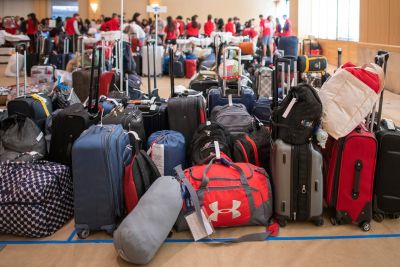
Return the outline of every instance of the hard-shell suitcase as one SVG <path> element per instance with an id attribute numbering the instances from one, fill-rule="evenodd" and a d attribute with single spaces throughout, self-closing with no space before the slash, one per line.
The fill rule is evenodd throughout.
<path id="1" fill-rule="evenodd" d="M 182 78 L 185 77 L 185 59 L 183 55 L 176 55 L 172 58 L 174 59 L 173 61 L 174 69 L 173 73 L 174 77 Z"/>
<path id="2" fill-rule="evenodd" d="M 312 221 L 318 226 L 323 225 L 323 174 L 322 170 L 323 166 L 323 159 L 322 155 L 311 142 L 303 145 L 289 145 L 278 139 L 273 144 L 271 151 L 271 160 L 272 182 L 274 191 L 274 203 L 275 213 L 281 226 L 285 226 L 288 220 L 299 221 Z"/>
<path id="3" fill-rule="evenodd" d="M 245 105 L 249 113 L 251 113 L 253 109 L 254 104 L 256 100 L 256 96 L 251 88 L 246 87 L 242 86 L 241 77 L 242 72 L 241 59 L 241 52 L 240 48 L 236 47 L 227 47 L 222 51 L 223 61 L 222 59 L 223 68 L 222 87 L 214 88 L 210 88 L 208 95 L 208 112 L 210 115 L 214 107 L 227 105 L 229 102 L 229 95 L 232 95 L 232 103 L 239 103 Z M 227 75 L 226 61 L 228 56 L 231 52 L 238 53 L 239 63 L 238 61 L 239 75 L 237 76 L 231 77 Z M 236 88 L 232 88 L 228 87 L 227 82 L 228 79 L 232 80 L 237 79 L 237 84 Z"/>
<path id="4" fill-rule="evenodd" d="M 54 66 L 48 65 L 36 65 L 31 67 L 31 79 L 34 84 L 52 83 L 54 82 L 55 68 Z"/>
<path id="5" fill-rule="evenodd" d="M 289 36 L 285 37 L 281 37 L 279 41 L 278 48 L 278 50 L 284 50 L 284 55 L 297 57 L 298 55 L 298 51 L 299 41 L 297 36 Z"/>
<path id="6" fill-rule="evenodd" d="M 83 103 L 85 103 L 89 96 L 90 83 L 91 77 L 91 72 L 87 70 L 81 69 L 83 70 L 78 70 L 73 72 L 72 75 L 72 86 L 74 89 L 75 94 L 78 96 L 79 100 Z M 96 78 L 97 76 L 97 72 L 96 70 L 94 74 Z"/>
<path id="7" fill-rule="evenodd" d="M 137 75 L 141 76 L 142 75 L 143 61 L 142 56 L 141 54 L 137 54 L 133 56 L 134 59 L 136 63 L 136 71 Z"/>
<path id="8" fill-rule="evenodd" d="M 145 77 L 146 76 L 154 76 L 154 72 L 158 76 L 162 75 L 162 60 L 164 53 L 164 48 L 161 46 L 157 46 L 157 51 L 155 51 L 155 46 L 153 45 L 151 46 L 143 46 L 142 53 L 142 73 Z M 150 65 L 151 66 L 155 65 L 155 68 L 154 68 L 150 68 L 150 75 L 149 74 L 148 66 Z M 156 61 L 154 56 L 156 54 Z"/>
<path id="9" fill-rule="evenodd" d="M 167 103 L 163 102 L 155 102 L 151 104 L 146 103 L 137 105 L 138 109 L 142 112 L 144 122 L 145 132 L 147 137 L 151 135 L 152 133 L 163 130 L 169 130 Z"/>
<path id="10" fill-rule="evenodd" d="M 185 60 L 186 78 L 190 79 L 196 74 L 197 66 L 197 60 L 195 59 L 187 59 Z"/>
<path id="11" fill-rule="evenodd" d="M 325 175 L 326 179 L 325 184 L 325 200 L 328 206 L 334 209 L 335 215 L 331 218 L 333 224 L 353 223 L 357 224 L 365 231 L 370 231 L 370 222 L 372 218 L 372 205 L 374 178 L 377 152 L 377 141 L 373 133 L 368 132 L 364 125 L 360 125 L 348 135 L 338 140 L 329 139 L 325 153 L 327 166 L 325 166 Z"/>
<path id="12" fill-rule="evenodd" d="M 262 96 L 267 97 L 272 97 L 272 75 L 273 71 L 271 68 L 267 67 L 261 67 L 255 71 L 256 81 L 255 90 L 258 97 Z"/>
<path id="13" fill-rule="evenodd" d="M 72 152 L 72 169 L 74 180 L 74 205 L 75 227 L 78 237 L 83 238 L 87 238 L 91 231 L 95 231 L 104 230 L 111 235 L 115 229 L 118 221 L 124 214 L 123 183 L 123 176 L 124 164 L 131 156 L 131 152 L 129 148 L 129 137 L 126 131 L 119 125 L 93 125 L 80 136 L 73 145 Z"/>
<path id="14" fill-rule="evenodd" d="M 101 73 L 100 77 L 99 92 L 99 96 L 108 96 L 111 88 L 116 82 L 115 72 L 113 71 L 109 71 Z"/>
<path id="15" fill-rule="evenodd" d="M 384 119 L 382 120 L 383 97 L 384 91 L 381 95 L 377 118 L 378 123 L 375 132 L 378 143 L 378 149 L 374 188 L 373 215 L 374 220 L 381 222 L 385 217 L 394 218 L 398 218 L 400 214 L 400 189 L 398 179 L 398 175 L 400 172 L 400 127 L 396 126 L 392 121 Z M 379 51 L 375 59 L 375 63 L 383 67 L 385 73 L 386 75 L 387 62 L 390 54 L 385 51 Z"/>

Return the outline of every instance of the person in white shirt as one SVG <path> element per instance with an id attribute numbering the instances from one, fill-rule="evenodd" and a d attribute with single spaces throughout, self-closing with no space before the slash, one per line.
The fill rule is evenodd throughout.
<path id="1" fill-rule="evenodd" d="M 131 28 L 133 33 L 135 33 L 138 39 L 139 39 L 143 44 L 146 36 L 146 34 L 141 26 L 139 26 L 136 22 L 132 22 L 130 25 Z"/>

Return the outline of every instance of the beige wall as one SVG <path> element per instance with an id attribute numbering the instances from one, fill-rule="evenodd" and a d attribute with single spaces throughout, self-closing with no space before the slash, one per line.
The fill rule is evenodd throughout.
<path id="1" fill-rule="evenodd" d="M 0 0 L 0 17 L 9 16 L 21 16 L 26 17 L 27 14 L 31 13 L 34 9 L 34 4 L 32 0 Z"/>

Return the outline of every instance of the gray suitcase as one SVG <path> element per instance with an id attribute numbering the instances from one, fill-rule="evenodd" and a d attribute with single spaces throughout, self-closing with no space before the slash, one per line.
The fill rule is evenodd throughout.
<path id="1" fill-rule="evenodd" d="M 272 97 L 272 81 L 273 71 L 271 68 L 267 67 L 261 67 L 255 71 L 256 81 L 256 93 L 258 97 L 262 96 L 267 97 L 267 98 Z"/>
<path id="2" fill-rule="evenodd" d="M 318 226 L 323 225 L 323 171 L 322 173 L 323 159 L 322 154 L 310 143 L 303 145 L 289 145 L 278 139 L 273 143 L 271 151 L 271 167 L 274 192 L 274 210 L 280 226 L 285 226 L 288 220 L 299 221 L 312 221 Z"/>

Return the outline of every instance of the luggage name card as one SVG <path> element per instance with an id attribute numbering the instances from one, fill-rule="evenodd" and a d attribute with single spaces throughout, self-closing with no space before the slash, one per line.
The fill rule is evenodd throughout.
<path id="1" fill-rule="evenodd" d="M 221 156 L 219 143 L 218 141 L 214 141 L 214 145 L 216 157 L 216 159 L 221 159 Z"/>
<path id="2" fill-rule="evenodd" d="M 214 230 L 212 226 L 208 220 L 203 210 L 204 209 L 201 209 L 201 213 L 203 221 L 203 223 L 200 222 L 197 216 L 196 212 L 193 212 L 188 215 L 184 216 L 188 224 L 190 230 L 195 241 L 197 241 L 209 236 L 214 232 Z"/>
<path id="3" fill-rule="evenodd" d="M 287 108 L 283 114 L 282 116 L 283 118 L 287 118 L 287 117 L 289 114 L 294 105 L 297 101 L 296 97 L 295 99 L 294 97 L 289 104 Z"/>
<path id="4" fill-rule="evenodd" d="M 164 176 L 164 145 L 162 144 L 153 144 L 151 148 L 151 157 L 155 164 L 161 175 Z"/>
<path id="5" fill-rule="evenodd" d="M 228 96 L 228 105 L 231 106 L 233 105 L 232 95 L 230 93 Z"/>

